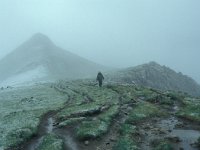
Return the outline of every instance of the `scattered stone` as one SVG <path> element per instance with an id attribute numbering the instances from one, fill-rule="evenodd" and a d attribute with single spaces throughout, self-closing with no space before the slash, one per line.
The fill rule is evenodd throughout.
<path id="1" fill-rule="evenodd" d="M 129 106 L 127 109 L 127 111 L 131 111 L 133 108 Z"/>
<path id="2" fill-rule="evenodd" d="M 85 141 L 84 144 L 84 145 L 88 146 L 89 145 L 89 141 Z"/>
<path id="3" fill-rule="evenodd" d="M 176 128 L 183 128 L 184 126 L 184 124 L 180 122 L 176 124 L 175 127 Z"/>
<path id="4" fill-rule="evenodd" d="M 150 125 L 148 123 L 147 126 L 146 126 L 143 128 L 147 130 L 151 129 Z"/>
<path id="5" fill-rule="evenodd" d="M 169 140 L 169 141 L 177 143 L 181 142 L 181 139 L 177 136 L 170 136 L 165 138 Z"/>
<path id="6" fill-rule="evenodd" d="M 117 140 L 113 137 L 111 137 L 110 140 L 111 142 L 115 142 Z"/>
<path id="7" fill-rule="evenodd" d="M 127 109 L 129 107 L 128 104 L 124 104 L 121 108 L 122 109 Z"/>
<path id="8" fill-rule="evenodd" d="M 192 147 L 197 147 L 198 145 L 198 143 L 196 142 L 192 143 L 189 145 Z"/>
<path id="9" fill-rule="evenodd" d="M 123 112 L 125 113 L 123 114 L 127 116 L 129 114 L 127 112 Z"/>
<path id="10" fill-rule="evenodd" d="M 137 100 L 133 99 L 131 99 L 132 103 L 137 103 Z"/>
<path id="11" fill-rule="evenodd" d="M 58 122 L 54 122 L 53 125 L 54 126 L 58 126 L 60 124 Z"/>
<path id="12" fill-rule="evenodd" d="M 170 130 L 169 128 L 168 132 L 172 132 L 171 128 Z"/>
<path id="13" fill-rule="evenodd" d="M 102 106 L 100 110 L 102 112 L 110 107 L 110 105 L 106 106 Z"/>
<path id="14" fill-rule="evenodd" d="M 97 117 L 92 117 L 94 118 L 91 120 L 95 121 L 99 119 Z"/>
<path id="15" fill-rule="evenodd" d="M 162 130 L 159 130 L 159 134 L 166 134 L 166 132 Z"/>

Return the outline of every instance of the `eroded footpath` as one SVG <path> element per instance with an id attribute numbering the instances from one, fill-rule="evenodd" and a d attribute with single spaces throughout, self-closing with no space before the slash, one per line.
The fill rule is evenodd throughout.
<path id="1" fill-rule="evenodd" d="M 200 130 L 199 126 L 200 114 L 199 106 L 200 102 L 199 98 L 193 98 L 183 93 L 170 92 L 163 92 L 154 89 L 130 85 L 108 84 L 101 88 L 97 87 L 90 81 L 75 81 L 71 82 L 63 81 L 52 85 L 55 90 L 64 95 L 66 95 L 67 99 L 63 106 L 56 110 L 50 111 L 43 116 L 38 127 L 37 134 L 33 136 L 28 140 L 23 142 L 14 148 L 17 150 L 135 150 L 139 149 L 144 150 L 174 150 L 178 150 L 182 149 L 189 150 L 195 150 L 199 149 L 200 141 Z"/>

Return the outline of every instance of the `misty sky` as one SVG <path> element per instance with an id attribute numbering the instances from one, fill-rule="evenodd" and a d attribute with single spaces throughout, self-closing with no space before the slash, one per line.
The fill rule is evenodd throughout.
<path id="1" fill-rule="evenodd" d="M 200 83 L 200 72 L 199 68 L 200 46 L 200 0 L 0 0 L 0 58 L 3 57 L 29 38 L 35 33 L 40 32 L 50 37 L 55 44 L 63 48 L 100 64 L 116 67 L 125 67 L 138 65 L 152 60 L 193 77 Z"/>

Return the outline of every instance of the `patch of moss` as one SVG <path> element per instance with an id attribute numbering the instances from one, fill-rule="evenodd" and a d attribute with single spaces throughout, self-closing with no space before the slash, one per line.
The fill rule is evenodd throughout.
<path id="1" fill-rule="evenodd" d="M 152 104 L 147 102 L 141 102 L 139 103 L 138 103 L 136 107 L 133 109 L 128 117 L 129 118 L 125 121 L 128 123 L 136 123 L 143 120 L 143 119 L 150 118 L 156 116 L 160 116 L 164 114 L 161 112 L 160 112 L 159 108 Z"/>
<path id="2" fill-rule="evenodd" d="M 98 116 L 99 119 L 105 122 L 106 122 L 109 126 L 112 120 L 119 112 L 119 106 L 118 105 L 114 105 L 109 108 L 109 109 Z"/>
<path id="3" fill-rule="evenodd" d="M 156 145 L 154 145 L 154 149 L 152 150 L 174 150 L 173 146 L 167 141 L 158 141 L 160 142 Z"/>
<path id="4" fill-rule="evenodd" d="M 57 136 L 51 133 L 52 134 L 45 135 L 42 140 L 40 144 L 36 150 L 64 150 L 63 145 L 64 147 L 64 142 Z"/>
<path id="5" fill-rule="evenodd" d="M 126 135 L 130 135 L 128 136 L 133 135 L 134 135 L 136 131 L 136 126 L 134 126 L 130 124 L 123 124 L 120 129 L 120 135 L 124 135 L 122 136 Z"/>
<path id="6" fill-rule="evenodd" d="M 185 105 L 175 114 L 179 117 L 182 117 L 193 121 L 200 122 L 200 101 L 197 99 L 185 99 L 184 101 Z"/>
<path id="7" fill-rule="evenodd" d="M 103 134 L 107 132 L 108 128 L 108 123 L 107 125 L 104 121 L 96 120 L 94 121 L 86 121 L 82 122 L 82 123 L 76 130 L 76 135 L 80 140 L 93 139 L 99 137 Z"/>
<path id="8" fill-rule="evenodd" d="M 170 91 L 169 90 L 166 94 L 169 98 L 170 96 L 170 100 L 171 99 L 178 102 L 182 102 L 185 97 L 185 95 L 181 93 L 174 92 Z"/>
<path id="9" fill-rule="evenodd" d="M 83 117 L 80 117 L 78 118 L 69 118 L 69 119 L 59 123 L 58 127 L 65 127 L 73 124 L 81 121 L 87 118 Z"/>
<path id="10" fill-rule="evenodd" d="M 8 141 L 10 142 L 6 144 L 9 146 L 13 146 L 19 144 L 20 142 L 28 140 L 28 139 L 32 136 L 33 132 L 31 129 L 27 128 L 23 128 L 15 130 L 14 130 L 8 133 L 6 137 L 7 141 Z"/>
<path id="11" fill-rule="evenodd" d="M 138 150 L 138 148 L 134 139 L 134 135 L 136 130 L 136 127 L 132 125 L 128 124 L 123 124 L 120 130 L 120 136 L 118 140 L 115 145 L 114 145 L 112 149 L 115 150 Z"/>
<path id="12" fill-rule="evenodd" d="M 103 134 L 107 132 L 111 123 L 113 118 L 118 114 L 119 110 L 119 106 L 117 105 L 113 105 L 107 110 L 101 114 L 97 116 L 94 120 L 90 121 L 83 121 L 79 127 L 77 128 L 76 133 L 77 137 L 81 140 L 89 139 L 93 139 L 99 137 Z"/>
<path id="13" fill-rule="evenodd" d="M 197 141 L 197 147 L 200 148 L 200 136 Z"/>
<path id="14" fill-rule="evenodd" d="M 138 148 L 133 141 L 133 140 L 128 137 L 124 136 L 123 136 L 122 137 L 121 136 L 117 142 L 117 143 L 113 148 L 113 150 L 138 150 Z"/>
<path id="15" fill-rule="evenodd" d="M 145 100 L 152 103 L 157 103 L 161 105 L 169 105 L 170 106 L 174 104 L 174 100 L 173 100 L 166 96 L 154 93 L 155 94 L 153 94 Z"/>
<path id="16" fill-rule="evenodd" d="M 57 114 L 57 118 L 61 120 L 65 120 L 65 118 L 72 117 L 77 114 L 78 115 L 82 115 L 80 114 L 84 115 L 85 112 L 85 115 L 90 115 L 86 113 L 93 112 L 100 111 L 101 106 L 98 103 L 94 102 L 93 103 L 89 103 L 82 105 L 77 105 L 69 107 L 66 108 L 62 110 L 62 111 Z"/>

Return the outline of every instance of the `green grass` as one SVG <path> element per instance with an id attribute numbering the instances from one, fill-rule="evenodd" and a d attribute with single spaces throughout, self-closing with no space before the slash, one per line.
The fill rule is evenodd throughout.
<path id="1" fill-rule="evenodd" d="M 93 113 L 100 111 L 101 106 L 97 103 L 99 102 L 94 102 L 85 104 L 81 105 L 77 105 L 79 106 L 75 105 L 70 107 L 68 107 L 64 109 L 56 115 L 59 120 L 65 120 L 67 118 L 75 116 L 76 114 L 80 116 L 81 115 L 89 115 L 88 113 L 92 112 L 90 113 L 95 112 Z"/>
<path id="2" fill-rule="evenodd" d="M 86 121 L 82 122 L 80 126 L 78 127 L 76 131 L 76 137 L 77 135 L 78 139 L 83 140 L 90 139 L 94 139 L 101 136 L 103 134 L 107 132 L 108 128 L 108 124 L 106 124 L 106 122 L 99 120 L 96 120 L 92 121 Z"/>
<path id="3" fill-rule="evenodd" d="M 71 118 L 67 120 L 63 121 L 59 123 L 58 127 L 64 127 L 72 125 L 76 123 L 79 123 L 87 118 L 83 117 L 79 117 L 77 118 Z"/>
<path id="4" fill-rule="evenodd" d="M 99 115 L 94 119 L 90 121 L 83 121 L 80 125 L 76 130 L 76 134 L 78 138 L 78 139 L 82 140 L 89 139 L 94 139 L 101 136 L 102 135 L 108 132 L 110 126 L 112 122 L 112 119 L 118 114 L 119 110 L 119 106 L 117 105 L 113 105 L 107 110 Z"/>
<path id="5" fill-rule="evenodd" d="M 147 118 L 155 117 L 156 116 L 160 116 L 164 114 L 161 112 L 160 112 L 159 108 L 152 104 L 147 102 L 140 102 L 140 104 L 139 102 L 131 112 L 127 120 L 125 121 L 128 123 L 136 123 L 143 120 Z"/>
<path id="6" fill-rule="evenodd" d="M 154 143 L 153 148 L 154 146 L 153 150 L 174 150 L 173 146 L 167 141 L 163 140 L 158 140 L 154 141 Z"/>
<path id="7" fill-rule="evenodd" d="M 132 125 L 128 124 L 123 124 L 120 130 L 120 136 L 115 145 L 114 145 L 112 149 L 115 150 L 138 150 L 138 148 L 134 139 L 134 135 L 136 130 L 136 127 Z"/>
<path id="8" fill-rule="evenodd" d="M 48 85 L 41 85 L 25 87 L 15 88 L 7 90 L 0 91 L 0 147 L 3 147 L 5 149 L 9 147 L 14 146 L 18 144 L 23 141 L 25 141 L 32 137 L 37 132 L 37 128 L 40 122 L 40 120 L 43 114 L 51 110 L 55 110 L 63 106 L 63 105 L 67 100 L 67 96 L 59 92 L 52 88 Z"/>
<path id="9" fill-rule="evenodd" d="M 200 105 L 199 100 L 196 100 L 192 101 L 185 101 L 185 106 L 184 106 L 180 109 L 181 110 L 177 112 L 177 116 L 180 117 L 182 117 L 193 121 L 200 122 Z"/>
<path id="10" fill-rule="evenodd" d="M 6 141 L 9 142 L 5 144 L 9 145 L 13 145 L 20 144 L 18 143 L 25 141 L 23 140 L 28 140 L 34 132 L 33 130 L 35 129 L 25 128 L 21 128 L 19 129 L 10 131 L 7 135 L 6 137 Z"/>
<path id="11" fill-rule="evenodd" d="M 119 113 L 119 106 L 118 105 L 114 105 L 112 106 L 106 111 L 99 115 L 98 118 L 99 119 L 105 122 L 109 125 L 111 124 L 109 123 L 111 123 L 113 118 Z"/>
<path id="12" fill-rule="evenodd" d="M 63 146 L 64 144 L 64 142 L 60 138 L 53 134 L 48 134 L 44 136 L 41 143 L 40 144 L 36 150 L 64 150 Z"/>
<path id="13" fill-rule="evenodd" d="M 200 148 L 200 136 L 197 141 L 197 147 Z"/>

